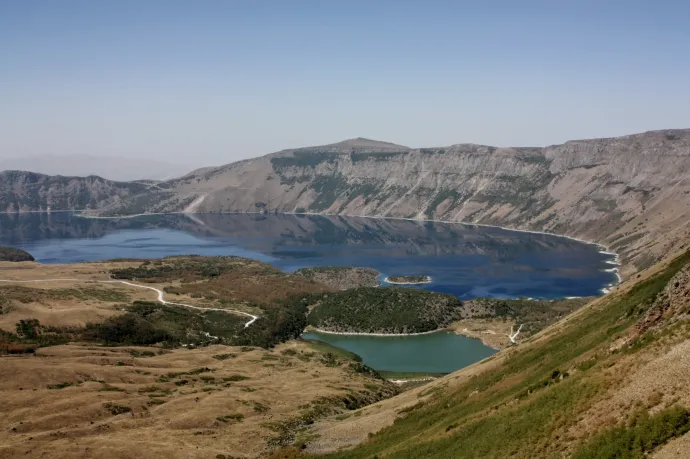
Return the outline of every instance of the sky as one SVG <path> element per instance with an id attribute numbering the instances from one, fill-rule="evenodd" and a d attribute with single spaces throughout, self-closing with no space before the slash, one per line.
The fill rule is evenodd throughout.
<path id="1" fill-rule="evenodd" d="M 330 143 L 360 136 L 417 147 L 472 143 L 502 146 L 545 146 L 579 138 L 610 137 L 657 129 L 690 128 L 690 1 L 585 0 L 511 1 L 299 0 L 186 0 L 0 0 L 0 159 L 25 156 L 82 154 L 155 159 L 198 166 L 222 164 L 287 148 Z"/>

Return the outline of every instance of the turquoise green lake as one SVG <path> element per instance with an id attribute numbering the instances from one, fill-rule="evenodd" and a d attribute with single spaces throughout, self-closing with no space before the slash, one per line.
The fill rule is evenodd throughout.
<path id="1" fill-rule="evenodd" d="M 379 371 L 439 373 L 449 373 L 472 364 L 494 354 L 496 350 L 484 345 L 480 341 L 451 333 L 443 332 L 410 336 L 393 336 L 389 337 L 358 335 L 342 335 L 314 332 L 309 332 L 302 335 L 304 339 L 318 340 L 346 350 L 359 355 L 362 359 L 363 363 Z"/>

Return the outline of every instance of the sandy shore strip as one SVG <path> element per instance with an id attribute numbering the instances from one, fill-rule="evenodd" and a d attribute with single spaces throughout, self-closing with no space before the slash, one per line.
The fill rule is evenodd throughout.
<path id="1" fill-rule="evenodd" d="M 438 379 L 437 377 L 421 377 L 423 378 L 411 379 L 388 379 L 388 381 L 397 384 L 401 385 L 406 383 L 415 382 L 432 381 Z"/>
<path id="2" fill-rule="evenodd" d="M 424 332 L 415 333 L 397 334 L 375 333 L 347 332 L 338 332 L 313 328 L 306 328 L 303 333 L 315 332 L 319 333 L 328 334 L 338 335 L 355 336 L 366 336 L 389 337 L 395 337 L 414 336 L 425 335 L 435 333 L 444 332 L 448 332 L 448 329 L 440 329 Z"/>

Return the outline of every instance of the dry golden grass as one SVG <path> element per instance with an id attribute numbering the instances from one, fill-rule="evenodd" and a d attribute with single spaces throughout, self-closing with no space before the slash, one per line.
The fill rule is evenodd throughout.
<path id="1" fill-rule="evenodd" d="M 212 346 L 207 348 L 166 350 L 153 347 L 103 347 L 92 344 L 72 344 L 38 349 L 36 355 L 0 356 L 0 392 L 0 457 L 37 457 L 46 456 L 104 458 L 165 457 L 257 457 L 277 448 L 273 440 L 281 433 L 274 428 L 318 407 L 315 401 L 333 400 L 333 412 L 344 411 L 341 401 L 352 394 L 375 400 L 396 390 L 392 384 L 352 370 L 344 359 L 337 364 L 300 342 L 290 342 L 271 351 L 255 348 Z M 19 319 L 33 318 L 48 326 L 69 327 L 100 321 L 123 312 L 117 305 L 135 300 L 156 300 L 156 292 L 118 283 L 104 284 L 92 281 L 109 280 L 110 269 L 140 266 L 140 262 L 114 262 L 67 265 L 42 265 L 34 263 L 0 263 L 0 279 L 21 281 L 46 279 L 42 282 L 0 284 L 3 312 L 0 316 L 0 328 L 13 332 Z M 235 309 L 239 306 L 228 298 L 256 301 L 276 300 L 294 292 L 323 291 L 325 286 L 298 276 L 249 269 L 224 274 L 203 284 L 192 278 L 188 284 L 162 279 L 144 284 L 167 290 L 178 289 L 166 299 L 189 304 L 219 307 L 218 297 Z M 66 278 L 77 280 L 47 281 Z"/>
<path id="2" fill-rule="evenodd" d="M 123 312 L 116 305 L 137 300 L 156 301 L 157 294 L 153 291 L 117 283 L 98 283 L 93 281 L 110 281 L 110 271 L 114 269 L 136 268 L 141 265 L 140 260 L 56 265 L 47 265 L 30 262 L 16 263 L 0 262 L 0 279 L 19 281 L 15 283 L 0 283 L 0 308 L 4 299 L 7 305 L 0 316 L 0 329 L 14 331 L 16 323 L 21 319 L 36 318 L 43 326 L 68 327 L 83 326 L 87 323 L 96 323 Z M 187 274 L 180 279 L 142 279 L 135 283 L 165 290 L 167 300 L 201 307 L 230 308 L 262 316 L 262 312 L 257 306 L 300 293 L 325 292 L 331 288 L 301 276 L 288 275 L 274 269 L 268 269 L 265 264 L 248 260 L 246 266 L 239 262 L 237 271 L 227 272 L 216 278 L 203 281 Z M 29 282 L 39 279 L 45 279 L 45 282 Z M 62 282 L 48 279 L 70 279 Z"/>
<path id="3" fill-rule="evenodd" d="M 186 295 L 192 298 L 220 298 L 239 303 L 243 302 L 264 303 L 284 299 L 294 294 L 323 292 L 333 290 L 326 286 L 301 276 L 296 276 L 284 274 L 239 271 L 235 272 L 223 273 L 218 277 L 202 283 L 185 283 L 166 289 L 169 294 Z"/>
<path id="4" fill-rule="evenodd" d="M 0 457 L 134 458 L 138 457 L 213 458 L 220 454 L 238 457 L 256 457 L 270 450 L 266 440 L 276 434 L 264 424 L 284 422 L 300 414 L 316 399 L 333 396 L 344 397 L 349 390 L 360 392 L 373 385 L 385 387 L 388 383 L 346 370 L 348 365 L 329 367 L 304 344 L 293 342 L 278 347 L 272 351 L 216 346 L 193 350 L 181 349 L 169 351 L 146 347 L 107 348 L 83 344 L 75 344 L 39 349 L 35 356 L 6 356 L 0 358 L 0 396 L 3 402 L 0 408 Z M 121 414 L 113 414 L 119 405 L 132 410 Z M 135 357 L 136 353 L 153 352 L 155 356 Z"/>
<path id="5" fill-rule="evenodd" d="M 87 323 L 100 322 L 122 312 L 114 307 L 123 302 L 146 299 L 155 300 L 155 292 L 119 284 L 104 284 L 91 282 L 97 280 L 109 280 L 108 270 L 116 266 L 129 267 L 139 263 L 92 263 L 61 265 L 45 265 L 29 262 L 31 263 L 0 263 L 0 279 L 7 280 L 25 281 L 41 279 L 79 279 L 75 281 L 60 281 L 0 283 L 0 298 L 3 304 L 3 312 L 0 316 L 0 329 L 14 332 L 16 323 L 21 319 L 34 318 L 39 320 L 42 325 L 58 327 L 68 327 L 83 326 Z"/>

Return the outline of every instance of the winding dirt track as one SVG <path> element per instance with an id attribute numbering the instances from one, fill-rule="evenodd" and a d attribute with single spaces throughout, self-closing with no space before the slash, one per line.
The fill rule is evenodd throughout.
<path id="1" fill-rule="evenodd" d="M 71 282 L 104 283 L 118 283 L 138 288 L 148 289 L 157 292 L 157 300 L 163 304 L 178 306 L 205 311 L 218 311 L 251 317 L 252 318 L 243 325 L 246 329 L 259 318 L 259 317 L 245 312 L 231 309 L 211 308 L 207 308 L 191 305 L 166 301 L 162 290 L 154 287 L 141 285 L 126 281 L 118 280 L 89 280 L 69 278 L 56 278 L 54 279 L 17 280 L 6 280 L 0 279 L 0 283 L 29 283 L 52 282 L 66 281 Z"/>

